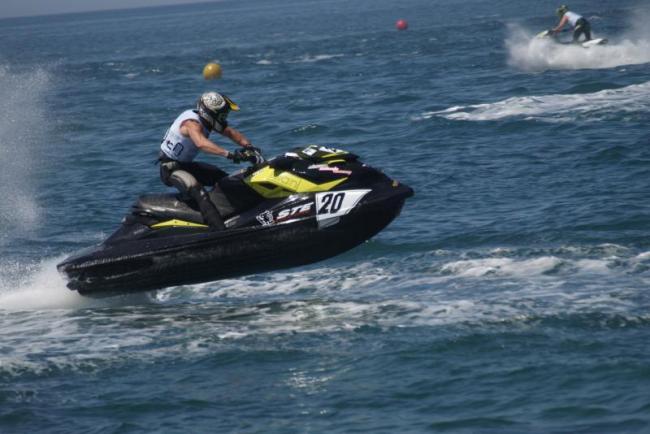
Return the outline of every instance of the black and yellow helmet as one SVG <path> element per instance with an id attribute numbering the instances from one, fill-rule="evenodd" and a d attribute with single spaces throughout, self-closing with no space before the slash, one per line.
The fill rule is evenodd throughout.
<path id="1" fill-rule="evenodd" d="M 561 19 L 568 10 L 568 7 L 565 5 L 561 5 L 556 11 L 557 16 Z"/>

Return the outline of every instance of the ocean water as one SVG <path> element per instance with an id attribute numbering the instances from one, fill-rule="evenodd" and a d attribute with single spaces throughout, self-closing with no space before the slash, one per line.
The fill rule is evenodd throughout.
<path id="1" fill-rule="evenodd" d="M 555 23 L 554 5 L 535 1 L 385 0 L 248 0 L 123 11 L 0 20 L 0 433 L 142 433 L 232 432 L 243 433 L 420 433 L 650 433 L 650 75 L 650 7 L 645 0 L 576 1 L 570 5 L 590 20 L 596 36 L 609 38 L 610 45 L 588 50 L 530 39 Z M 191 106 L 201 92 L 214 89 L 227 93 L 242 107 L 230 120 L 269 156 L 315 142 L 351 150 L 417 191 L 393 224 L 369 242 L 341 256 L 311 266 L 124 297 L 90 301 L 67 289 L 54 266 L 69 254 L 109 236 L 138 194 L 164 191 L 153 163 L 160 139 L 177 113 Z M 221 80 L 207 83 L 200 74 L 207 61 L 219 61 L 224 72 Z M 222 160 L 201 157 L 230 171 L 238 168 Z M 401 17 L 411 26 L 399 33 L 393 25 Z"/>

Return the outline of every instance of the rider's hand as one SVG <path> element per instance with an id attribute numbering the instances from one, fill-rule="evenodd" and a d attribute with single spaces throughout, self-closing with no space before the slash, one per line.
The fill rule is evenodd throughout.
<path id="1" fill-rule="evenodd" d="M 238 150 L 234 152 L 228 152 L 227 158 L 238 164 L 242 161 L 246 160 L 245 159 L 243 155 L 243 150 Z"/>
<path id="2" fill-rule="evenodd" d="M 240 163 L 243 161 L 247 161 L 255 165 L 261 164 L 265 162 L 265 160 L 258 149 L 253 147 L 240 149 L 234 152 L 229 152 L 227 158 L 231 159 L 234 163 Z"/>
<path id="3" fill-rule="evenodd" d="M 243 159 L 255 165 L 263 164 L 265 160 L 261 153 L 259 149 L 251 146 L 244 149 L 242 153 L 244 158 Z"/>

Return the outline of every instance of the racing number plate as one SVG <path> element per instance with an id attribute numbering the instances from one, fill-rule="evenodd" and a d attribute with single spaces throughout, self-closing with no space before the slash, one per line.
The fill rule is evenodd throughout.
<path id="1" fill-rule="evenodd" d="M 370 190 L 368 189 L 362 189 L 358 190 L 353 190 L 337 191 L 316 193 L 315 197 L 316 203 L 316 214 L 319 228 L 330 226 L 338 223 L 340 217 L 349 213 Z"/>

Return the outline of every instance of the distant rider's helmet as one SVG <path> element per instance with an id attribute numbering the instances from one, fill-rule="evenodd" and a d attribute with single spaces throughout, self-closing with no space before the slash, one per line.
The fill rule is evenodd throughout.
<path id="1" fill-rule="evenodd" d="M 565 5 L 561 5 L 556 11 L 557 16 L 561 19 L 568 10 L 568 7 Z"/>
<path id="2" fill-rule="evenodd" d="M 211 130 L 222 132 L 228 126 L 227 121 L 227 117 L 230 111 L 233 110 L 238 111 L 239 109 L 238 105 L 225 95 L 215 92 L 206 92 L 198 100 L 196 110 L 204 124 Z"/>

